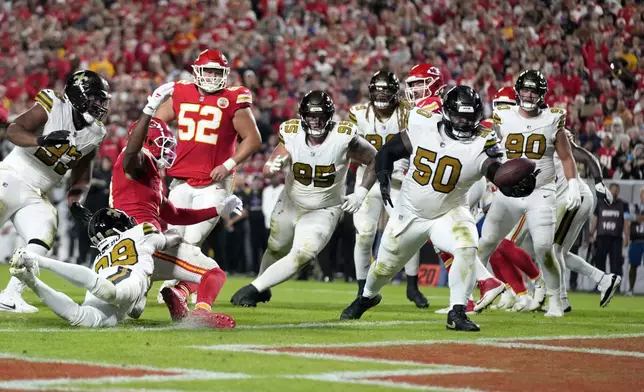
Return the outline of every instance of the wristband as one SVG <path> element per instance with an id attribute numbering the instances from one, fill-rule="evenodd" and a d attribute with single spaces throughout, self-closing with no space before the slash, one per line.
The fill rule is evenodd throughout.
<path id="1" fill-rule="evenodd" d="M 237 164 L 232 158 L 230 158 L 224 162 L 223 165 L 227 170 L 228 171 L 230 172 Z"/>

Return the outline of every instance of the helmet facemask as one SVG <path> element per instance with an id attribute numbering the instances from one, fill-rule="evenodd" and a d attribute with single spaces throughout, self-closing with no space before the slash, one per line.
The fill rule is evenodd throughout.
<path id="1" fill-rule="evenodd" d="M 213 93 L 222 89 L 225 88 L 230 70 L 228 67 L 224 67 L 215 63 L 209 63 L 205 65 L 193 65 L 194 76 L 196 85 L 208 93 Z"/>
<path id="2" fill-rule="evenodd" d="M 543 98 L 536 89 L 522 87 L 517 93 L 519 104 L 525 111 L 530 112 L 538 110 L 542 102 Z M 531 82 L 527 81 L 526 84 Z"/>
<path id="3" fill-rule="evenodd" d="M 377 82 L 374 86 L 370 86 L 370 99 L 376 109 L 383 110 L 389 108 L 395 104 L 397 100 L 397 92 L 390 88 L 389 84 L 382 82 Z"/>
<path id="4" fill-rule="evenodd" d="M 153 138 L 152 142 L 156 148 L 154 148 L 156 154 L 153 153 L 152 155 L 156 162 L 158 168 L 161 169 L 171 168 L 176 158 L 176 153 L 175 149 L 176 145 L 176 139 L 171 136 L 167 136 L 162 134 L 154 139 Z"/>
<path id="5" fill-rule="evenodd" d="M 468 140 L 474 137 L 478 132 L 478 128 L 482 119 L 480 115 L 477 115 L 476 110 L 470 106 L 460 106 L 458 112 L 454 112 L 453 110 L 443 110 L 443 117 L 448 122 L 447 133 L 453 138 L 459 140 Z"/>
<path id="6" fill-rule="evenodd" d="M 310 112 L 306 113 L 302 118 L 302 122 L 303 122 L 305 126 L 305 130 L 311 137 L 316 138 L 322 138 L 327 134 L 332 115 L 323 112 L 323 109 L 318 107 L 312 107 Z M 315 113 L 316 109 L 318 109 L 319 113 Z"/>
<path id="7" fill-rule="evenodd" d="M 427 78 L 412 80 L 407 79 L 407 87 L 405 90 L 406 98 L 411 102 L 417 102 L 423 99 L 434 95 L 439 96 L 440 92 L 437 90 L 435 94 L 430 88 L 437 83 L 439 79 L 438 77 L 427 77 Z"/>
<path id="8" fill-rule="evenodd" d="M 107 116 L 111 96 L 107 94 L 103 97 L 93 96 L 88 96 L 87 103 L 87 107 L 86 112 L 82 114 L 86 121 L 88 120 L 87 115 L 91 117 L 92 121 L 88 121 L 90 123 L 94 121 L 104 122 Z"/>

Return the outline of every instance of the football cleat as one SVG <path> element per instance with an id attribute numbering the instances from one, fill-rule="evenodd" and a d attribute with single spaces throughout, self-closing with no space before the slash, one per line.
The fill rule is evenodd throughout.
<path id="1" fill-rule="evenodd" d="M 500 301 L 496 305 L 492 305 L 490 309 L 503 310 L 507 310 L 512 309 L 516 301 L 516 296 L 512 289 L 506 289 L 501 296 Z"/>
<path id="2" fill-rule="evenodd" d="M 25 302 L 18 293 L 12 292 L 6 290 L 1 292 L 0 293 L 0 311 L 3 311 L 17 313 L 37 313 L 39 309 Z M 36 280 L 35 275 L 29 269 L 22 267 L 24 268 L 10 268 L 9 271 L 12 276 L 14 276 L 23 282 L 27 282 L 29 280 Z"/>
<path id="3" fill-rule="evenodd" d="M 562 307 L 564 311 L 564 313 L 568 313 L 572 311 L 572 307 L 571 307 L 569 299 L 566 297 L 561 299 L 562 305 Z"/>
<path id="4" fill-rule="evenodd" d="M 480 331 L 480 327 L 469 319 L 466 314 L 465 310 L 465 306 L 461 305 L 454 305 L 452 310 L 449 311 L 447 318 L 446 329 L 458 331 L 464 331 L 475 332 Z"/>
<path id="5" fill-rule="evenodd" d="M 174 286 L 179 283 L 178 282 L 177 280 L 167 280 L 162 283 L 162 284 L 159 290 L 159 292 L 157 296 L 157 303 L 160 304 L 164 304 L 165 302 L 161 293 L 162 290 L 167 287 Z"/>
<path id="6" fill-rule="evenodd" d="M 162 288 L 161 293 L 163 299 L 167 306 L 173 321 L 179 321 L 185 318 L 188 314 L 189 310 L 186 297 L 184 291 L 180 289 L 173 286 Z"/>
<path id="7" fill-rule="evenodd" d="M 214 313 L 202 308 L 198 308 L 186 317 L 185 322 L 200 326 L 221 329 L 235 328 L 236 322 L 232 316 L 222 313 Z"/>
<path id="8" fill-rule="evenodd" d="M 427 298 L 417 289 L 413 289 L 411 290 L 407 290 L 407 299 L 412 302 L 414 302 L 417 308 L 428 308 L 429 306 L 429 302 Z"/>
<path id="9" fill-rule="evenodd" d="M 357 280 L 358 286 L 358 292 L 356 298 L 361 297 L 363 293 L 364 288 L 366 284 L 366 279 L 360 279 L 362 280 Z"/>
<path id="10" fill-rule="evenodd" d="M 545 314 L 546 317 L 564 317 L 564 310 L 562 306 L 562 302 L 560 298 L 558 292 L 557 294 L 550 296 L 550 298 L 548 306 L 548 310 Z"/>
<path id="11" fill-rule="evenodd" d="M 489 306 L 498 296 L 502 294 L 505 289 L 504 283 L 497 279 L 492 277 L 478 282 L 480 293 L 480 298 L 477 302 L 473 311 L 480 312 Z"/>
<path id="12" fill-rule="evenodd" d="M 133 319 L 139 319 L 145 309 L 145 308 L 147 304 L 147 297 L 148 296 L 144 295 L 139 298 L 130 311 L 129 310 L 128 316 Z"/>
<path id="13" fill-rule="evenodd" d="M 272 297 L 272 293 L 270 289 L 270 288 L 262 292 L 259 292 L 258 296 L 257 297 L 257 302 L 268 303 Z"/>
<path id="14" fill-rule="evenodd" d="M 545 303 L 546 297 L 546 288 L 545 283 L 542 277 L 540 275 L 534 282 L 534 287 L 535 285 L 533 298 L 538 302 L 540 307 Z"/>
<path id="15" fill-rule="evenodd" d="M 257 289 L 251 284 L 249 284 L 239 289 L 232 297 L 230 301 L 234 306 L 251 307 L 256 307 L 258 302 L 260 302 L 261 296 Z"/>
<path id="16" fill-rule="evenodd" d="M 506 311 L 518 312 L 527 311 L 534 311 L 540 307 L 539 303 L 531 296 L 527 294 L 523 294 L 516 297 L 516 300 L 513 306 Z"/>
<path id="17" fill-rule="evenodd" d="M 363 314 L 368 310 L 378 305 L 382 301 L 382 296 L 379 294 L 372 298 L 360 297 L 355 299 L 347 308 L 342 311 L 340 318 L 342 320 L 347 320 L 360 319 Z"/>
<path id="18" fill-rule="evenodd" d="M 614 274 L 605 274 L 602 278 L 599 283 L 598 288 L 600 292 L 600 307 L 606 307 L 610 302 L 615 293 L 618 290 L 621 283 L 621 277 Z"/>
<path id="19" fill-rule="evenodd" d="M 468 301 L 466 307 L 466 315 L 470 315 L 478 313 L 474 311 L 475 303 L 472 299 L 468 299 Z M 436 310 L 434 313 L 437 314 L 448 314 L 451 309 L 452 308 L 448 306 L 448 307 Z"/>

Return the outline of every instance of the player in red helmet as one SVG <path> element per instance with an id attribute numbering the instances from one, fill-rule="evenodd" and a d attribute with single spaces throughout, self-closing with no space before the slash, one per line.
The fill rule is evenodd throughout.
<path id="1" fill-rule="evenodd" d="M 416 106 L 431 112 L 440 111 L 442 105 L 440 95 L 445 87 L 440 70 L 436 67 L 429 64 L 418 64 L 411 69 L 405 81 L 407 86 L 405 90 L 407 100 Z"/>
<path id="2" fill-rule="evenodd" d="M 175 83 L 173 95 L 156 111 L 156 117 L 169 124 L 176 120 L 178 128 L 177 141 L 177 156 L 173 166 L 167 172 L 173 179 L 169 198 L 176 206 L 186 208 L 205 208 L 215 206 L 232 193 L 234 181 L 233 168 L 251 156 L 261 146 L 261 138 L 250 107 L 252 103 L 252 92 L 243 86 L 227 87 L 227 78 L 230 71 L 230 66 L 224 54 L 216 50 L 204 50 L 193 63 L 194 81 L 180 81 Z M 187 243 L 199 246 L 218 222 L 218 217 L 190 226 L 177 228 Z M 195 288 L 188 284 L 181 284 L 185 292 L 193 292 Z M 237 138 L 241 138 L 241 143 L 236 147 Z"/>

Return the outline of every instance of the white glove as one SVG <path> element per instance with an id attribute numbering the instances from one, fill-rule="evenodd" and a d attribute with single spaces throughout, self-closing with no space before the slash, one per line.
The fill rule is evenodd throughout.
<path id="1" fill-rule="evenodd" d="M 364 200 L 369 192 L 369 190 L 361 186 L 361 187 L 357 188 L 353 194 L 346 196 L 342 196 L 342 199 L 344 202 L 341 207 L 343 211 L 347 212 L 352 214 L 358 211 Z"/>
<path id="2" fill-rule="evenodd" d="M 160 86 L 147 98 L 148 102 L 144 108 L 143 113 L 147 115 L 154 116 L 155 112 L 164 101 L 172 95 L 174 88 L 175 84 L 174 82 L 170 82 L 164 84 Z"/>
<path id="3" fill-rule="evenodd" d="M 604 183 L 600 181 L 595 184 L 595 188 L 597 197 L 603 199 L 604 201 L 607 205 L 611 205 L 613 202 L 613 197 L 611 193 L 609 192 Z"/>
<path id="4" fill-rule="evenodd" d="M 283 155 L 285 156 L 280 156 L 276 157 L 273 161 L 266 163 L 268 164 L 270 173 L 272 174 L 276 173 L 280 171 L 284 165 L 284 163 L 289 159 L 288 155 Z"/>
<path id="5" fill-rule="evenodd" d="M 217 211 L 219 216 L 229 216 L 233 213 L 237 215 L 242 215 L 243 205 L 241 199 L 234 195 L 232 195 L 225 198 L 217 207 Z"/>
<path id="6" fill-rule="evenodd" d="M 568 210 L 573 210 L 579 207 L 581 203 L 580 187 L 577 179 L 568 179 L 567 203 L 566 208 Z"/>

